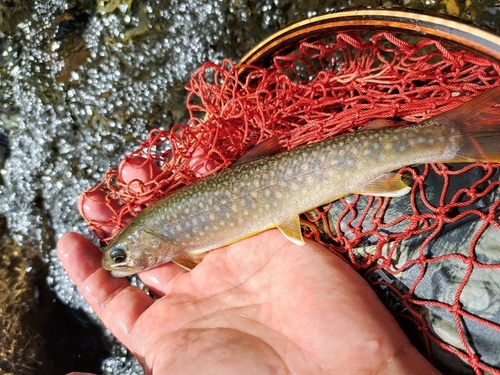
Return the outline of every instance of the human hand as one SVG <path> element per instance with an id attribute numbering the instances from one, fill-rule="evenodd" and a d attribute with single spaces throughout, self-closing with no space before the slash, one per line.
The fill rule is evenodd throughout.
<path id="1" fill-rule="evenodd" d="M 159 297 L 156 301 L 124 278 L 114 278 L 100 266 L 101 253 L 90 240 L 76 233 L 65 234 L 58 244 L 59 255 L 68 273 L 104 324 L 139 359 L 147 374 L 339 374 L 434 374 L 438 373 L 412 346 L 391 315 L 383 306 L 367 283 L 344 261 L 318 244 L 309 241 L 302 247 L 292 244 L 277 230 L 271 230 L 211 252 L 190 273 L 170 263 L 139 274 L 142 281 Z"/>

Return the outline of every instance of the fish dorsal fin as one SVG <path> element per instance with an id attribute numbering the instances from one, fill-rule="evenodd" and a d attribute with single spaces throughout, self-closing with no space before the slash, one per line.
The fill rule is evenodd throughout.
<path id="1" fill-rule="evenodd" d="M 373 130 L 377 130 L 390 127 L 391 125 L 388 120 L 384 119 L 374 119 L 358 130 L 360 131 Z"/>
<path id="2" fill-rule="evenodd" d="M 298 214 L 293 214 L 289 216 L 283 221 L 277 227 L 288 240 L 297 245 L 302 246 L 305 244 L 304 240 L 302 236 L 300 221 Z"/>
<path id="3" fill-rule="evenodd" d="M 179 266 L 189 271 L 191 270 L 202 261 L 207 253 L 194 254 L 183 251 L 181 251 L 172 258 L 172 262 L 173 262 Z"/>
<path id="4" fill-rule="evenodd" d="M 256 145 L 248 150 L 233 163 L 232 166 L 243 164 L 252 161 L 275 155 L 279 153 L 282 150 L 278 136 L 273 136 Z"/>
<path id="5" fill-rule="evenodd" d="M 388 173 L 381 176 L 376 179 L 371 181 L 364 185 L 361 189 L 357 189 L 355 193 L 359 194 L 368 195 L 391 197 L 395 197 L 404 195 L 408 193 L 412 188 L 403 181 L 401 173 Z"/>

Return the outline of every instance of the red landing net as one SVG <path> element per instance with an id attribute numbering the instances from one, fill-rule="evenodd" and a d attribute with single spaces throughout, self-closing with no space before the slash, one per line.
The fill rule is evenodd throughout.
<path id="1" fill-rule="evenodd" d="M 354 130 L 376 118 L 386 118 L 416 123 L 452 108 L 480 93 L 499 84 L 500 66 L 472 53 L 446 46 L 437 41 L 382 32 L 370 33 L 338 33 L 329 40 L 303 42 L 298 50 L 286 55 L 276 55 L 270 68 L 246 67 L 244 74 L 227 60 L 220 65 L 206 63 L 191 78 L 187 103 L 191 118 L 186 125 L 176 125 L 169 131 L 157 129 L 116 168 L 110 169 L 101 183 L 85 192 L 80 200 L 80 209 L 91 228 L 104 244 L 136 214 L 166 194 L 228 166 L 248 148 L 273 135 L 288 149 Z M 445 350 L 462 358 L 478 375 L 485 371 L 500 375 L 499 354 L 491 351 L 500 341 L 500 282 L 500 254 L 492 250 L 488 238 L 499 238 L 500 183 L 496 169 L 500 164 L 476 163 L 468 165 L 429 165 L 418 168 L 405 168 L 415 180 L 411 193 L 405 197 L 394 199 L 375 197 L 349 197 L 303 215 L 304 235 L 341 254 L 371 282 L 402 322 L 412 322 L 422 349 L 430 358 L 438 361 L 442 370 L 447 369 Z M 102 206 L 98 215 L 89 211 L 90 203 Z M 463 229 L 459 236 L 452 236 L 454 227 Z"/>

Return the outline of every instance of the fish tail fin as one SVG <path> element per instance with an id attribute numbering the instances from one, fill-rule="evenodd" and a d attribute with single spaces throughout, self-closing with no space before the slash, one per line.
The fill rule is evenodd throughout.
<path id="1" fill-rule="evenodd" d="M 475 161 L 496 162 L 500 162 L 500 86 L 485 92 L 454 109 L 446 112 L 438 116 L 438 121 L 451 122 L 460 131 L 461 135 L 460 146 L 454 158 L 446 162 L 471 162 Z"/>

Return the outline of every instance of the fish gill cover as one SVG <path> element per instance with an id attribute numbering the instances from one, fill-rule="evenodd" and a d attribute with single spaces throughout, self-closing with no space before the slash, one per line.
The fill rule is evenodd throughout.
<path id="1" fill-rule="evenodd" d="M 399 121 L 418 122 L 453 108 L 500 83 L 500 66 L 484 57 L 436 40 L 394 33 L 364 32 L 341 32 L 327 39 L 302 41 L 297 49 L 290 53 L 275 53 L 271 66 L 236 66 L 227 60 L 220 64 L 206 63 L 194 73 L 187 87 L 189 92 L 186 104 L 190 114 L 188 124 L 175 126 L 170 130 L 153 129 L 146 140 L 123 160 L 119 167 L 111 168 L 99 184 L 85 192 L 80 201 L 80 210 L 94 232 L 104 245 L 139 212 L 168 193 L 227 167 L 248 148 L 272 136 L 277 136 L 287 149 L 355 130 L 376 117 Z M 301 215 L 304 236 L 343 256 L 369 281 L 422 351 L 444 372 L 500 373 L 500 300 L 500 259 L 497 242 L 492 241 L 499 233 L 499 164 L 476 163 L 463 165 L 434 164 L 403 169 L 415 180 L 410 194 L 399 199 L 368 196 L 350 196 Z M 106 206 L 96 217 L 86 203 Z M 126 172 L 134 168 L 141 179 L 131 179 Z M 447 285 L 442 290 L 435 285 Z"/>

